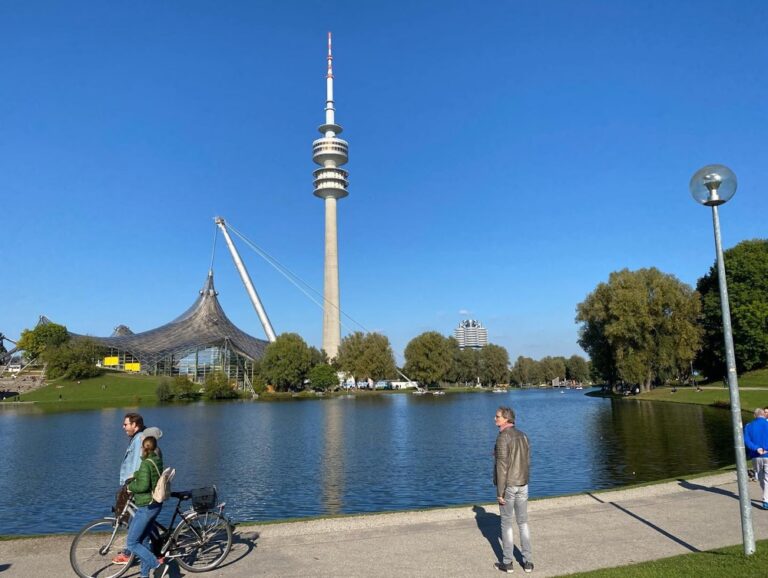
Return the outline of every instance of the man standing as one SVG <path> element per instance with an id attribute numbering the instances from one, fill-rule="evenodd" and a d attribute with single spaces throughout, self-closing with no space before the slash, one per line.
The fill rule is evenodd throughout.
<path id="1" fill-rule="evenodd" d="M 759 482 L 762 492 L 762 508 L 768 511 L 768 484 L 766 478 L 768 475 L 768 421 L 762 408 L 758 408 L 754 410 L 755 419 L 744 427 L 744 441 L 747 452 L 747 459 L 752 458 L 756 476 Z"/>
<path id="2" fill-rule="evenodd" d="M 513 516 L 519 528 L 523 568 L 526 573 L 532 572 L 534 568 L 532 556 L 527 510 L 529 473 L 530 465 L 530 448 L 527 436 L 515 428 L 515 414 L 511 407 L 502 406 L 496 410 L 495 422 L 499 430 L 495 445 L 494 454 L 495 458 L 494 481 L 500 511 L 503 558 L 501 562 L 494 565 L 500 570 L 509 573 L 513 572 L 514 557 L 513 526 Z"/>

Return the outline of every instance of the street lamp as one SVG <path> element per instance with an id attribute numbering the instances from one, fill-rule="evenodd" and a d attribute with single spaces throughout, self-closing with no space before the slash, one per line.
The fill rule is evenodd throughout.
<path id="1" fill-rule="evenodd" d="M 727 378 L 729 390 L 740 508 L 744 553 L 748 556 L 755 552 L 755 542 L 751 516 L 751 502 L 749 497 L 746 458 L 744 445 L 739 394 L 725 269 L 721 241 L 718 206 L 727 202 L 735 193 L 737 186 L 736 176 L 729 168 L 722 165 L 714 164 L 699 169 L 690 180 L 689 189 L 695 201 L 712 208 L 720 296 L 727 367 Z"/>

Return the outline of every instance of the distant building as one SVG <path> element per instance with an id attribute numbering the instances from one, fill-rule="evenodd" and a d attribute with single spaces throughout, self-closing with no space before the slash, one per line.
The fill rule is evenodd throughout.
<path id="1" fill-rule="evenodd" d="M 105 348 L 105 354 L 99 363 L 103 367 L 122 371 L 169 376 L 181 375 L 201 384 L 213 371 L 222 371 L 231 380 L 246 388 L 252 388 L 256 362 L 262 358 L 268 342 L 254 337 L 237 328 L 228 318 L 219 303 L 213 281 L 213 273 L 211 270 L 196 300 L 182 315 L 160 327 L 136 334 L 124 325 L 117 326 L 110 337 L 86 336 Z M 45 324 L 52 322 L 42 315 L 39 324 Z M 69 332 L 72 338 L 81 339 L 87 337 Z"/>
<path id="2" fill-rule="evenodd" d="M 478 349 L 484 347 L 488 344 L 487 333 L 487 329 L 483 327 L 479 321 L 473 320 L 462 320 L 454 332 L 454 337 L 458 342 L 461 349 L 468 348 Z"/>

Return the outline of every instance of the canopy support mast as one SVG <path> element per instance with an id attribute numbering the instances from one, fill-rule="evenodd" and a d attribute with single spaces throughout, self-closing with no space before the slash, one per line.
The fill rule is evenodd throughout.
<path id="1" fill-rule="evenodd" d="M 268 340 L 271 342 L 276 342 L 276 336 L 270 321 L 254 287 L 253 283 L 241 258 L 228 232 L 224 218 L 220 217 L 215 217 L 215 222 L 223 234 L 231 255 L 254 308 L 261 322 Z"/>

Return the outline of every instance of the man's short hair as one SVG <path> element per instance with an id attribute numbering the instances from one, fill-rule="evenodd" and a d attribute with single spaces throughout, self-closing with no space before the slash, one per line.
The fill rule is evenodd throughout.
<path id="1" fill-rule="evenodd" d="M 765 417 L 765 411 L 763 408 L 759 407 L 754 410 L 754 415 L 756 418 L 759 417 Z"/>
<path id="2" fill-rule="evenodd" d="M 126 414 L 123 419 L 126 419 L 132 424 L 138 427 L 141 432 L 145 428 L 143 418 L 140 414 L 132 412 Z"/>
<path id="3" fill-rule="evenodd" d="M 500 406 L 497 411 L 498 411 L 500 415 L 510 423 L 515 424 L 515 414 L 514 410 L 510 407 L 506 406 Z"/>

